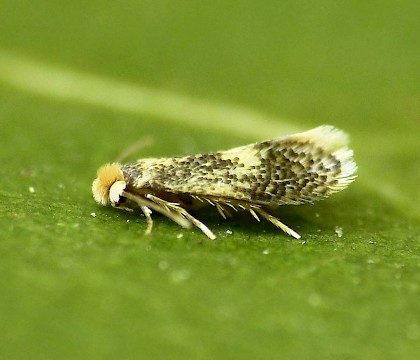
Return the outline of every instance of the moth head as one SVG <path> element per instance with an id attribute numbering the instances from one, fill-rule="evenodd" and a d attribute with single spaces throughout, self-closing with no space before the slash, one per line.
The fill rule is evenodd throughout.
<path id="1" fill-rule="evenodd" d="M 92 186 L 92 191 L 94 199 L 100 204 L 105 206 L 109 203 L 113 204 L 118 202 L 126 186 L 126 183 L 124 179 L 124 175 L 121 169 L 121 165 L 117 163 L 108 164 L 109 163 L 100 167 L 97 172 L 97 178 L 93 181 Z"/>

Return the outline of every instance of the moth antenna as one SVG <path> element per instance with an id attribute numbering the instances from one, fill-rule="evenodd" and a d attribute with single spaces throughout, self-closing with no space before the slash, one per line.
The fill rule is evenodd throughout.
<path id="1" fill-rule="evenodd" d="M 148 137 L 143 137 L 134 143 L 125 148 L 118 156 L 115 162 L 120 163 L 122 162 L 130 156 L 135 153 L 146 147 L 153 145 L 154 141 L 154 138 L 147 136 Z"/>

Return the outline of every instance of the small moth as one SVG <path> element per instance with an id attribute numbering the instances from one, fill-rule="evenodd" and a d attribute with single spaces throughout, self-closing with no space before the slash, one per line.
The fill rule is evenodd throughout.
<path id="1" fill-rule="evenodd" d="M 246 210 L 257 220 L 264 218 L 294 238 L 301 236 L 268 212 L 268 208 L 279 205 L 297 205 L 316 202 L 346 188 L 356 177 L 357 167 L 353 159 L 353 151 L 348 148 L 348 136 L 342 131 L 328 125 L 324 125 L 305 132 L 289 135 L 228 150 L 180 157 L 141 159 L 130 164 L 109 163 L 100 167 L 92 186 L 93 197 L 100 205 L 110 204 L 114 207 L 127 210 L 141 209 L 147 221 L 146 235 L 151 233 L 153 224 L 151 215 L 153 211 L 163 214 L 183 227 L 188 228 L 194 225 L 211 239 L 216 239 L 215 234 L 204 224 L 190 214 L 187 210 L 194 209 L 201 204 L 208 204 L 215 207 L 223 218 L 231 217 L 231 211 Z"/>

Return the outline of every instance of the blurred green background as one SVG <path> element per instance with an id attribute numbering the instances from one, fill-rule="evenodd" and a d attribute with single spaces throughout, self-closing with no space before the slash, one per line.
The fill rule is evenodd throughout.
<path id="1" fill-rule="evenodd" d="M 420 192 L 419 125 L 420 117 L 420 26 L 417 1 L 216 1 L 38 1 L 0 0 L 0 178 L 0 358 L 7 359 L 141 358 L 202 359 L 310 358 L 335 359 L 418 359 L 420 352 Z M 140 150 L 136 157 L 179 155 L 228 148 L 298 130 L 305 130 L 328 122 L 350 133 L 360 176 L 348 190 L 313 206 L 281 208 L 275 214 L 303 236 L 297 242 L 266 223 L 254 223 L 246 213 L 224 222 L 211 208 L 197 214 L 219 237 L 212 243 L 197 230 L 187 231 L 157 215 L 152 236 L 144 237 L 144 217 L 97 206 L 91 197 L 90 186 L 98 166 L 114 159 L 126 147 L 146 136 L 154 140 L 153 145 Z M 342 237 L 337 236 L 336 227 L 344 229 Z"/>

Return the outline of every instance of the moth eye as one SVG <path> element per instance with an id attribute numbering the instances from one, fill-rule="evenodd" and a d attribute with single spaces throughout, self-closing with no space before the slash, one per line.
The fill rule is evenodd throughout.
<path id="1" fill-rule="evenodd" d="M 123 196 L 120 196 L 118 202 L 112 204 L 114 208 L 119 208 L 121 207 L 126 208 L 125 203 L 127 202 L 127 198 Z"/>
<path id="2" fill-rule="evenodd" d="M 122 204 L 126 202 L 127 200 L 127 198 L 123 196 L 121 196 L 118 202 L 118 204 Z"/>

